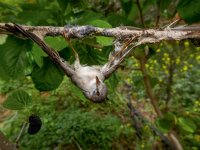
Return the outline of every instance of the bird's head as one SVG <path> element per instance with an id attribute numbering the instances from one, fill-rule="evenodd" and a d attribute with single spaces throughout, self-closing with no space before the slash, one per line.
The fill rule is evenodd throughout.
<path id="1" fill-rule="evenodd" d="M 86 92 L 85 95 L 88 99 L 95 103 L 99 103 L 104 102 L 107 98 L 107 88 L 106 84 L 99 80 L 99 79 L 96 75 L 96 80 L 95 84 L 91 90 L 91 91 Z"/>

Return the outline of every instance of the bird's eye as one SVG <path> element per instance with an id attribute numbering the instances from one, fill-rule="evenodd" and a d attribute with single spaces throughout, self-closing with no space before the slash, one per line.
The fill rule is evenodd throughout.
<path id="1" fill-rule="evenodd" d="M 100 92 L 98 90 L 96 94 L 99 96 L 100 96 Z"/>

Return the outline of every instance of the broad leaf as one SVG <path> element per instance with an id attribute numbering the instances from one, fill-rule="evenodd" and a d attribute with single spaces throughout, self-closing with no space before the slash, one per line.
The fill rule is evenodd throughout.
<path id="1" fill-rule="evenodd" d="M 181 128 L 186 131 L 192 133 L 194 133 L 196 131 L 197 127 L 194 122 L 190 119 L 188 118 L 184 118 L 180 117 L 178 120 L 178 122 Z"/>
<path id="2" fill-rule="evenodd" d="M 131 21 L 129 20 L 124 16 L 119 14 L 113 13 L 114 14 L 110 14 L 107 18 L 107 19 L 110 25 L 111 24 L 113 27 L 117 27 L 122 25 L 123 22 L 123 25 L 128 25 L 126 26 L 131 25 L 132 25 L 132 19 Z"/>
<path id="3" fill-rule="evenodd" d="M 59 51 L 66 47 L 67 45 L 67 43 L 64 38 L 58 37 L 46 37 L 45 40 L 46 44 L 47 42 L 49 46 L 53 48 L 57 51 Z"/>
<path id="4" fill-rule="evenodd" d="M 7 36 L 8 35 L 1 35 L 0 38 L 0 45 L 4 44 L 6 42 Z"/>
<path id="5" fill-rule="evenodd" d="M 96 37 L 97 42 L 103 46 L 109 46 L 113 44 L 113 38 L 107 37 L 100 36 Z"/>
<path id="6" fill-rule="evenodd" d="M 81 16 L 78 21 L 77 23 L 80 25 L 93 25 L 88 23 L 93 20 L 97 20 L 103 17 L 101 13 L 97 13 L 92 11 L 85 11 L 85 12 L 81 14 Z"/>
<path id="7" fill-rule="evenodd" d="M 96 49 L 86 45 L 83 45 L 76 47 L 77 52 L 78 51 L 80 58 L 82 64 L 93 65 L 97 65 L 104 64 L 106 62 L 107 58 L 105 54 L 105 52 L 100 49 Z"/>
<path id="8" fill-rule="evenodd" d="M 200 20 L 200 1 L 198 0 L 180 0 L 180 1 L 177 7 L 178 12 L 183 19 L 189 23 L 199 22 Z"/>
<path id="9" fill-rule="evenodd" d="M 68 47 L 63 48 L 60 52 L 59 50 L 59 55 L 65 60 L 69 60 L 71 56 L 71 55 L 75 54 L 71 52 L 73 51 Z"/>
<path id="10" fill-rule="evenodd" d="M 56 89 L 59 86 L 63 79 L 64 75 L 64 74 L 58 66 L 57 66 L 48 58 L 44 58 L 44 65 L 40 68 L 39 66 L 35 65 L 35 67 L 33 69 L 31 76 L 36 88 L 41 91 L 48 91 Z"/>
<path id="11" fill-rule="evenodd" d="M 27 55 L 27 50 L 30 50 L 32 46 L 31 42 L 28 40 L 23 40 L 15 37 L 9 36 L 6 41 L 3 45 L 0 45 L 0 67 L 1 72 L 0 73 L 0 77 L 4 79 L 14 78 L 15 79 L 25 75 L 25 69 L 27 69 L 30 65 Z M 6 78 L 5 76 L 6 74 Z"/>
<path id="12" fill-rule="evenodd" d="M 98 20 L 92 20 L 87 23 L 90 25 L 92 25 L 98 27 L 107 28 L 111 28 L 112 27 L 107 21 L 96 19 Z M 97 41 L 97 42 L 103 46 L 107 46 L 112 45 L 113 41 L 113 39 L 109 37 L 105 37 L 100 36 L 96 37 Z"/>
<path id="13" fill-rule="evenodd" d="M 19 91 L 16 91 L 10 94 L 3 104 L 4 107 L 9 109 L 16 110 L 20 110 L 25 108 L 26 107 L 31 105 L 32 103 L 32 99 L 27 92 L 26 92 L 22 90 L 17 90 Z"/>
<path id="14" fill-rule="evenodd" d="M 50 4 L 50 2 L 48 3 L 44 1 L 43 0 L 43 4 L 42 1 L 38 1 L 40 2 L 35 2 L 31 3 L 27 2 L 22 4 L 21 6 L 22 10 L 18 15 L 17 18 L 19 23 L 23 23 L 27 22 L 32 24 L 47 24 L 49 19 L 53 18 L 52 17 L 52 16 L 51 12 L 46 9 L 45 8 L 44 6 L 48 4 Z"/>
<path id="15" fill-rule="evenodd" d="M 88 21 L 88 25 L 92 25 L 98 27 L 107 28 L 111 28 L 112 27 L 107 21 L 98 19 L 96 20 L 92 20 Z"/>
<path id="16" fill-rule="evenodd" d="M 47 57 L 48 55 L 36 44 L 34 44 L 31 52 L 34 59 L 38 66 L 41 67 L 43 66 L 43 57 Z"/>

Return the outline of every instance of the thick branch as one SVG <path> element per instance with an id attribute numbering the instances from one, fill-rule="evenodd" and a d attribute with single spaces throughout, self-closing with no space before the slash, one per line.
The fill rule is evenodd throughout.
<path id="1" fill-rule="evenodd" d="M 161 42 L 159 41 L 166 40 L 181 40 L 191 38 L 200 38 L 200 26 L 189 26 L 187 27 L 167 28 L 163 30 L 159 29 L 135 30 L 129 30 L 131 29 L 116 27 L 118 28 L 102 28 L 90 26 L 70 26 L 62 27 L 42 26 L 22 26 L 24 29 L 34 33 L 39 36 L 59 36 L 63 35 L 63 32 L 65 32 L 67 37 L 70 38 L 82 38 L 88 36 L 94 35 L 95 36 L 99 36 L 114 37 L 123 40 L 129 38 L 134 38 L 135 41 L 139 41 L 139 44 L 154 43 Z M 0 34 L 16 34 L 8 30 L 8 28 L 5 23 L 0 23 Z M 21 35 L 16 35 L 19 36 L 23 36 Z"/>
<path id="2" fill-rule="evenodd" d="M 45 26 L 30 26 L 22 25 L 22 27 L 26 30 L 27 30 L 36 34 L 40 34 L 46 36 L 44 35 L 53 36 L 57 36 L 61 35 L 64 28 L 65 27 L 61 27 Z M 9 27 L 7 27 L 6 23 L 0 23 L 0 34 L 14 34 L 14 33 L 9 31 Z M 12 25 L 14 24 L 9 24 Z"/>
<path id="3" fill-rule="evenodd" d="M 0 132 L 0 150 L 2 149 L 3 150 L 15 150 L 15 148 L 16 146 L 7 139 L 1 131 Z"/>

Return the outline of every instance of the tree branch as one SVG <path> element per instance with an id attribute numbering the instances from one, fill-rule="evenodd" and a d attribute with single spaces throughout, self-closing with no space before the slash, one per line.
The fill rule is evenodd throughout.
<path id="1" fill-rule="evenodd" d="M 166 106 L 167 108 L 170 100 L 171 100 L 172 92 L 172 88 L 174 75 L 174 71 L 175 67 L 174 69 L 175 65 L 173 58 L 174 60 L 174 58 L 171 54 L 170 56 L 170 60 L 168 68 L 169 73 L 167 81 L 166 94 L 167 92 L 166 102 Z"/>
<path id="2" fill-rule="evenodd" d="M 157 5 L 157 9 L 156 22 L 155 26 L 158 27 L 159 22 L 160 18 L 160 10 L 161 0 L 158 0 L 156 1 Z"/>
<path id="3" fill-rule="evenodd" d="M 40 34 L 40 35 L 49 36 L 59 36 L 61 35 L 64 28 L 65 27 L 61 27 L 45 26 L 30 26 L 22 25 L 22 26 L 24 29 L 29 31 L 37 35 Z M 7 23 L 0 23 L 0 34 L 14 34 L 13 32 L 9 31 L 9 27 L 5 24 Z M 12 26 L 14 24 L 8 24 Z"/>
<path id="4" fill-rule="evenodd" d="M 136 4 L 138 8 L 140 16 L 141 23 L 143 27 L 145 27 L 143 15 L 141 6 L 139 0 L 136 0 Z"/>
<path id="5" fill-rule="evenodd" d="M 17 137 L 15 143 L 16 143 L 16 147 L 17 147 L 20 139 L 24 130 L 28 123 L 26 122 L 24 122 Z"/>
<path id="6" fill-rule="evenodd" d="M 159 107 L 158 100 L 153 91 L 152 88 L 149 77 L 148 77 L 145 66 L 146 60 L 144 56 L 141 60 L 140 58 L 140 63 L 141 71 L 143 75 L 145 88 L 148 96 L 149 96 L 150 99 L 154 109 L 158 117 L 163 117 L 163 113 L 161 111 Z M 174 131 L 169 131 L 168 136 L 171 140 L 175 146 L 175 149 L 178 150 L 183 150 L 182 146 L 178 139 L 175 135 L 176 134 L 172 132 Z"/>
<path id="7" fill-rule="evenodd" d="M 174 28 L 156 29 L 149 29 L 145 30 L 141 29 L 141 30 L 136 29 L 131 30 L 127 28 L 122 28 L 118 27 L 114 28 L 102 28 L 91 26 L 69 26 L 63 27 L 41 26 L 24 26 L 22 25 L 23 28 L 41 37 L 42 36 L 62 36 L 64 31 L 65 32 L 67 37 L 70 38 L 83 38 L 89 36 L 98 36 L 113 37 L 122 40 L 129 38 L 134 38 L 134 41 L 138 41 L 140 46 L 140 44 L 155 43 L 161 42 L 163 40 L 180 40 L 192 38 L 200 38 L 200 25 L 198 26 L 192 26 L 182 27 L 184 26 Z M 19 35 L 9 30 L 9 27 L 4 23 L 0 23 L 0 34 L 12 34 L 16 36 L 20 36 L 25 38 L 27 38 L 22 35 Z M 8 25 L 13 26 L 13 23 Z"/>
<path id="8" fill-rule="evenodd" d="M 11 143 L 4 135 L 0 130 L 0 150 L 2 149 L 3 150 L 15 150 L 16 148 L 15 144 Z"/>
<path id="9" fill-rule="evenodd" d="M 151 104 L 152 104 L 156 113 L 158 117 L 161 117 L 162 116 L 162 112 L 160 111 L 157 98 L 154 94 L 152 90 L 151 84 L 146 71 L 145 64 L 146 60 L 147 59 L 143 58 L 141 60 L 140 58 L 141 71 L 143 75 L 145 88 L 148 96 L 149 96 L 150 100 L 151 100 Z"/>

